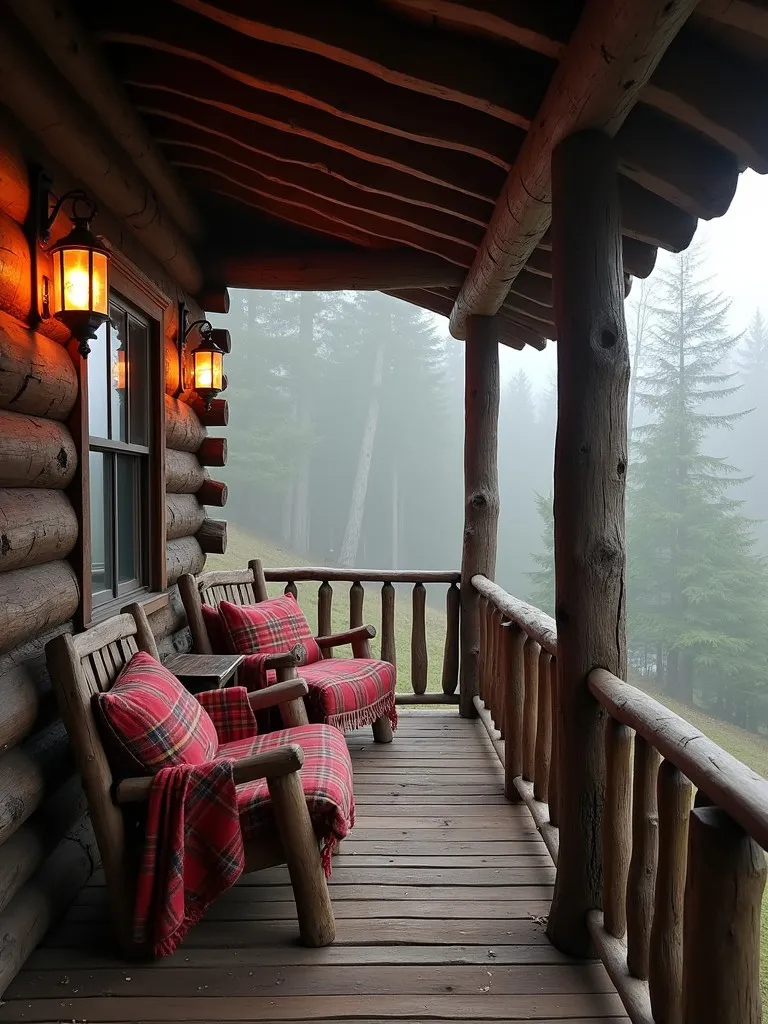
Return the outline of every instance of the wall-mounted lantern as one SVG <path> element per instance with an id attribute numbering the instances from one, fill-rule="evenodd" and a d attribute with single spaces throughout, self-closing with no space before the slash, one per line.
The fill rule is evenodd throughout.
<path id="1" fill-rule="evenodd" d="M 97 211 L 96 204 L 81 190 L 71 190 L 56 200 L 51 208 L 50 182 L 40 175 L 38 192 L 38 239 L 44 246 L 48 243 L 53 222 L 66 203 L 71 204 L 72 229 L 50 247 L 53 266 L 52 295 L 47 278 L 44 283 L 42 316 L 52 316 L 64 323 L 78 342 L 79 351 L 84 357 L 90 353 L 89 341 L 95 338 L 98 328 L 109 319 L 109 268 L 110 252 L 91 231 L 91 222 Z"/>
<path id="2" fill-rule="evenodd" d="M 204 319 L 197 320 L 186 326 L 187 310 L 180 310 L 180 322 L 181 326 L 179 349 L 179 383 L 176 397 L 189 387 L 195 391 L 204 404 L 205 408 L 209 409 L 213 400 L 223 389 L 223 350 L 216 342 L 217 333 L 210 322 Z M 200 338 L 198 346 L 192 351 L 193 379 L 187 386 L 185 370 L 185 354 L 187 339 L 196 328 Z"/>

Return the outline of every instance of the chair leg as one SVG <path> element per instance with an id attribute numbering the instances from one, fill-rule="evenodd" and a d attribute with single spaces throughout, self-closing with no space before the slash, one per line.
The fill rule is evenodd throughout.
<path id="1" fill-rule="evenodd" d="M 305 946 L 320 947 L 333 943 L 335 936 L 335 921 L 317 838 L 314 832 L 298 772 L 294 772 L 284 776 L 271 778 L 268 782 L 277 828 L 289 871 L 297 910 L 301 940 Z"/>
<path id="2" fill-rule="evenodd" d="M 385 715 L 374 721 L 372 725 L 373 736 L 375 742 L 384 744 L 391 743 L 393 739 L 393 733 L 391 723 L 388 717 Z"/>

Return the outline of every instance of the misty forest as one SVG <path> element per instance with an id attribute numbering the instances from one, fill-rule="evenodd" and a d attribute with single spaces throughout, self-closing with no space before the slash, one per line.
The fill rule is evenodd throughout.
<path id="1" fill-rule="evenodd" d="M 228 361 L 230 522 L 236 528 L 318 564 L 383 568 L 455 569 L 460 563 L 463 514 L 463 347 L 448 336 L 444 320 L 379 293 L 234 292 L 230 315 L 219 320 L 232 331 L 233 345 Z M 667 260 L 647 282 L 636 281 L 626 307 L 632 369 L 628 415 L 630 430 L 627 505 L 629 657 L 632 682 L 755 732 L 768 731 L 768 480 L 763 466 L 768 425 L 768 319 L 758 310 L 735 331 L 728 296 L 720 293 L 710 275 L 705 251 L 695 249 Z M 557 409 L 554 370 L 533 380 L 515 364 L 518 352 L 502 356 L 503 385 L 499 429 L 500 529 L 496 579 L 506 590 L 552 613 L 554 602 L 552 478 Z"/>

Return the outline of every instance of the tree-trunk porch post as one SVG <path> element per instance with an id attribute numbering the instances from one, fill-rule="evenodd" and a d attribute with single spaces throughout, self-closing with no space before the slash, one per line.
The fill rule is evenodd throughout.
<path id="1" fill-rule="evenodd" d="M 497 446 L 499 399 L 499 366 L 497 324 L 495 318 L 487 316 L 471 316 L 468 322 L 465 346 L 465 440 L 464 455 L 465 509 L 461 577 L 461 599 L 460 712 L 463 718 L 471 718 L 476 714 L 473 699 L 478 692 L 478 661 L 480 637 L 477 595 L 472 588 L 471 578 L 480 573 L 493 580 L 495 571 L 499 509 Z"/>
<path id="2" fill-rule="evenodd" d="M 558 642 L 559 829 L 560 843 L 557 875 L 548 928 L 549 938 L 561 949 L 581 957 L 591 953 L 587 924 L 587 912 L 601 906 L 602 878 L 601 834 L 605 783 L 604 712 L 589 692 L 585 678 L 592 668 L 603 667 L 624 679 L 626 670 L 625 604 L 625 533 L 624 518 L 627 448 L 628 346 L 623 306 L 624 298 L 616 161 L 611 138 L 597 131 L 584 131 L 566 138 L 555 150 L 552 163 L 553 247 L 552 260 L 555 316 L 558 333 L 558 419 L 554 476 L 556 611 Z"/>

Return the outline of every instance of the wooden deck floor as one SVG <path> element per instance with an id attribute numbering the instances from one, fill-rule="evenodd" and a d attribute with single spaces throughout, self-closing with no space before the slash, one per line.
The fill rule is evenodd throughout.
<path id="1" fill-rule="evenodd" d="M 404 712 L 393 746 L 374 746 L 368 731 L 351 734 L 349 742 L 355 764 L 358 823 L 335 861 L 332 886 L 338 933 L 335 946 L 311 951 L 297 945 L 297 927 L 284 868 L 252 875 L 221 899 L 173 957 L 150 966 L 128 965 L 110 955 L 101 887 L 98 878 L 83 891 L 65 920 L 31 958 L 6 995 L 0 1022 L 98 1022 L 391 1021 L 525 1021 L 618 1024 L 627 1020 L 602 966 L 570 962 L 547 943 L 543 928 L 555 872 L 525 807 L 508 805 L 501 794 L 502 773 L 481 726 L 446 712 Z"/>

